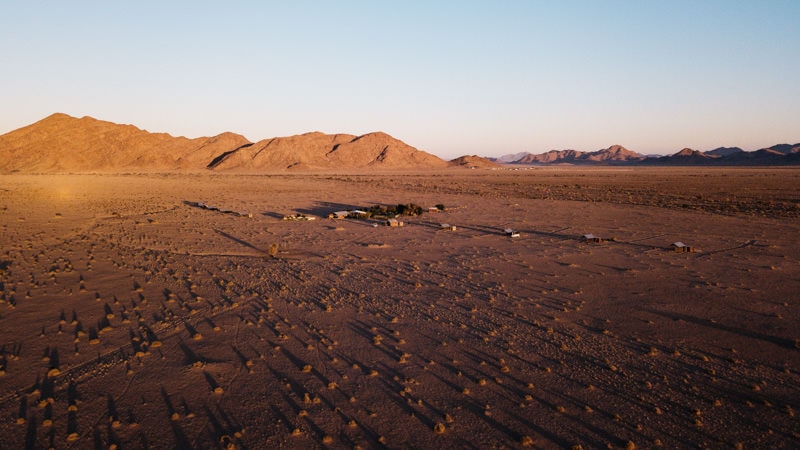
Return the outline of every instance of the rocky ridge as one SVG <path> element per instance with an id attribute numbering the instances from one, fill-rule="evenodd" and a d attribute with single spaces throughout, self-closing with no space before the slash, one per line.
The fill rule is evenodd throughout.
<path id="1" fill-rule="evenodd" d="M 583 152 L 575 150 L 552 150 L 541 154 L 521 153 L 502 156 L 491 160 L 499 163 L 523 165 L 570 164 L 638 165 L 800 165 L 800 143 L 796 144 L 781 144 L 751 152 L 745 151 L 738 147 L 722 147 L 704 152 L 689 148 L 685 148 L 671 155 L 658 157 L 648 156 L 631 151 L 622 146 L 616 145 L 593 152 Z"/>
<path id="2" fill-rule="evenodd" d="M 358 136 L 346 134 L 327 134 L 315 132 L 286 137 L 279 137 L 253 142 L 238 134 L 227 132 L 211 137 L 194 138 L 175 137 L 165 133 L 151 133 L 131 125 L 122 125 L 88 117 L 76 118 L 65 114 L 57 113 L 35 123 L 0 136 L 0 172 L 51 173 L 78 172 L 187 172 L 208 170 L 222 172 L 267 172 L 291 170 L 392 169 L 435 168 L 447 167 L 448 163 L 433 155 L 417 149 L 385 133 L 377 132 Z"/>

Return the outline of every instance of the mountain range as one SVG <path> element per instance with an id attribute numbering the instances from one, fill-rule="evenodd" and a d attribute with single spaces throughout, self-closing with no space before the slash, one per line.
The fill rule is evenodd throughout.
<path id="1" fill-rule="evenodd" d="M 313 132 L 287 137 L 276 137 L 253 142 L 241 135 L 227 132 L 211 137 L 193 138 L 175 137 L 165 133 L 152 133 L 130 125 L 123 125 L 87 117 L 78 118 L 60 113 L 55 113 L 39 121 L 0 136 L 0 173 L 129 172 L 190 172 L 205 171 L 243 173 L 348 169 L 371 170 L 462 168 L 498 168 L 502 165 L 546 165 L 550 164 L 605 165 L 800 165 L 800 144 L 781 144 L 751 152 L 745 151 L 738 147 L 722 147 L 704 152 L 686 148 L 672 155 L 658 157 L 643 155 L 617 145 L 592 152 L 572 150 L 553 150 L 539 154 L 524 152 L 493 158 L 464 156 L 448 161 L 413 147 L 383 132 L 376 132 L 360 135 Z"/>
<path id="2" fill-rule="evenodd" d="M 681 166 L 694 165 L 796 165 L 800 164 L 800 143 L 796 144 L 781 144 L 751 152 L 745 151 L 738 147 L 722 147 L 704 152 L 688 148 L 683 149 L 671 155 L 665 156 L 648 156 L 631 151 L 619 145 L 614 145 L 610 147 L 592 152 L 585 152 L 574 150 L 552 150 L 544 153 L 536 154 L 527 152 L 505 155 L 498 158 L 489 158 L 496 162 L 506 164 L 529 165 L 564 164 L 587 165 L 597 164 L 610 165 L 677 165 Z"/>
<path id="3" fill-rule="evenodd" d="M 273 138 L 252 142 L 238 134 L 227 132 L 211 137 L 194 138 L 175 137 L 165 133 L 151 133 L 131 125 L 122 125 L 87 117 L 77 118 L 64 114 L 56 113 L 32 124 L 0 136 L 0 172 L 54 173 L 59 172 L 160 172 L 209 170 L 219 172 L 241 172 L 250 173 L 292 170 L 380 169 L 447 168 L 449 163 L 433 155 L 417 149 L 383 132 L 368 133 L 360 136 L 314 132 L 294 136 Z"/>

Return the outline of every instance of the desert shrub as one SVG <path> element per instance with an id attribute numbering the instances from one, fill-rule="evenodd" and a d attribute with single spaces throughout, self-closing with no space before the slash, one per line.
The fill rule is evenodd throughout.
<path id="1" fill-rule="evenodd" d="M 375 205 L 365 210 L 372 215 L 386 215 L 388 212 L 388 208 L 385 206 L 379 205 Z"/>

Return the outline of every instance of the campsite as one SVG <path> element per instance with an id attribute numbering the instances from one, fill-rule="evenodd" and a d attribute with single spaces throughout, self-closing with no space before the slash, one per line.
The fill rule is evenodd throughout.
<path id="1" fill-rule="evenodd" d="M 0 175 L 0 216 L 4 244 L 0 256 L 0 430 L 3 448 L 509 448 L 791 448 L 800 444 L 795 412 L 800 406 L 800 188 L 797 169 L 707 168 L 553 168 L 518 171 L 489 170 L 373 173 L 241 175 L 212 174 Z M 425 212 L 400 218 L 404 226 L 390 226 L 393 218 L 363 219 L 335 213 L 414 202 Z"/>

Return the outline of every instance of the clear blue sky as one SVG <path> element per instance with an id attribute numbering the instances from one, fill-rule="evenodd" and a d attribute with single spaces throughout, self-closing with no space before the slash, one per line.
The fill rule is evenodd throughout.
<path id="1" fill-rule="evenodd" d="M 68 1 L 4 1 L 0 13 L 0 134 L 59 112 L 130 124 L 152 131 L 197 138 L 231 130 L 254 140 L 313 131 L 359 134 L 382 130 L 416 147 L 447 159 L 466 154 L 493 156 L 524 151 L 538 153 L 553 149 L 597 150 L 617 143 L 643 153 L 673 153 L 684 147 L 706 150 L 720 146 L 742 146 L 746 151 L 800 139 L 800 0 L 586 1 L 256 1 Z"/>

